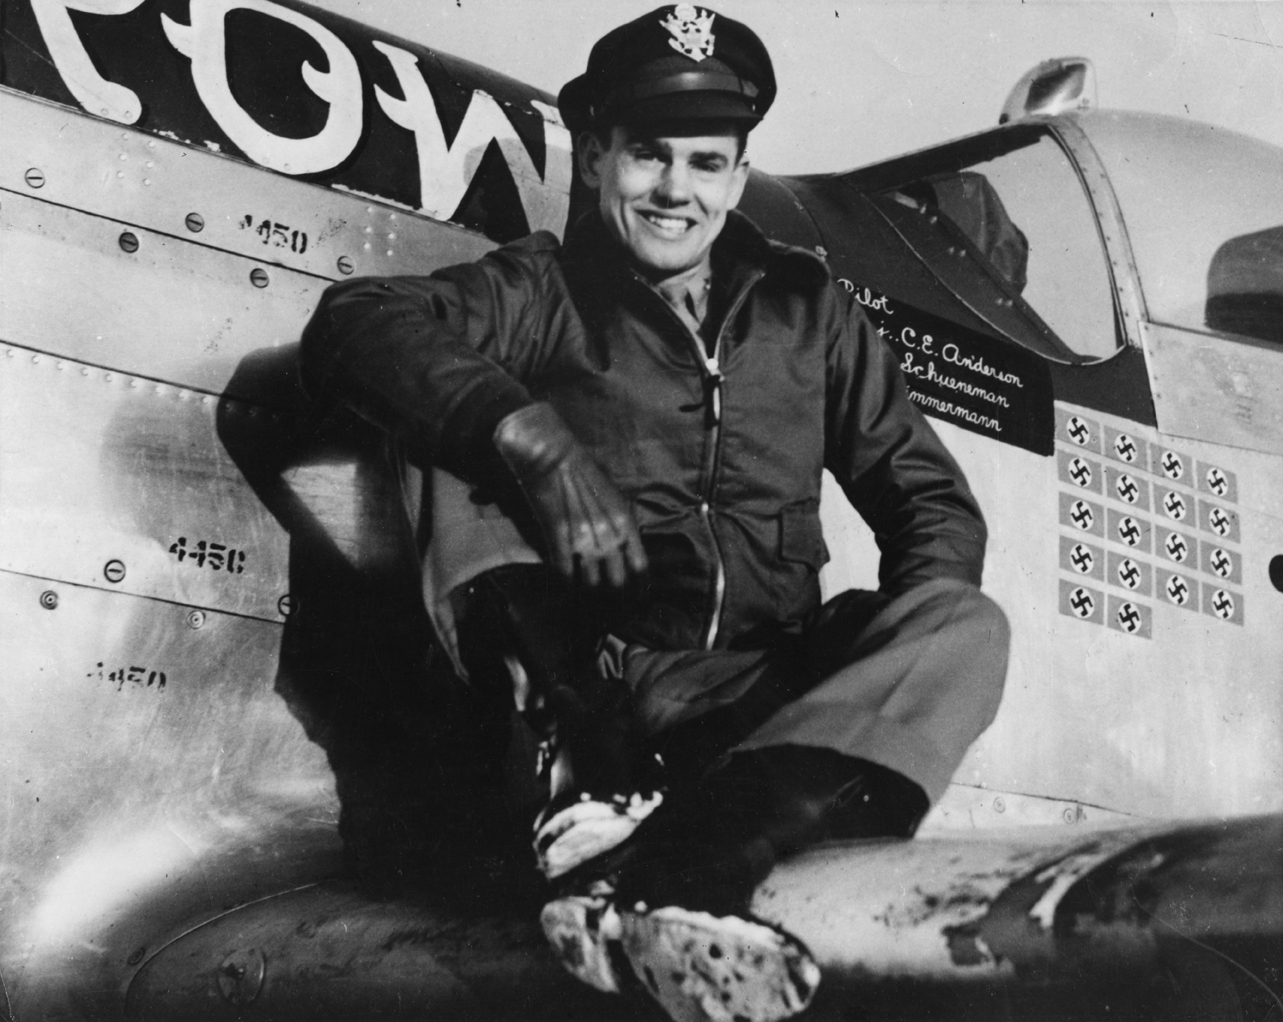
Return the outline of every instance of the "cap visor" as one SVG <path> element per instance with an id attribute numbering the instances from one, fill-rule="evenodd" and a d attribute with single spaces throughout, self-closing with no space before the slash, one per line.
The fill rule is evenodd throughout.
<path id="1" fill-rule="evenodd" d="M 736 93 L 717 91 L 680 91 L 647 98 L 633 103 L 619 119 L 625 123 L 650 123 L 658 121 L 714 120 L 728 120 L 745 122 L 751 126 L 761 120 L 744 98 Z"/>

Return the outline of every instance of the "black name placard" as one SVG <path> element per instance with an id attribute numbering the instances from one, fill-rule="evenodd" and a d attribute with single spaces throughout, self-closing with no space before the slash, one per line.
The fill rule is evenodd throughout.
<path id="1" fill-rule="evenodd" d="M 912 400 L 926 415 L 1045 456 L 1053 452 L 1054 426 L 1053 395 L 1049 368 L 1043 359 L 1011 342 L 1000 341 L 918 309 L 841 277 L 839 282 L 863 308 L 882 339 L 895 351 Z"/>

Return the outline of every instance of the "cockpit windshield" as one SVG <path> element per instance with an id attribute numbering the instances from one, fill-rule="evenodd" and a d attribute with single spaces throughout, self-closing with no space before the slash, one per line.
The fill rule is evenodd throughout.
<path id="1" fill-rule="evenodd" d="M 920 176 L 873 195 L 873 203 L 946 287 L 982 319 L 1006 337 L 1053 361 L 1072 363 L 1093 361 L 1113 355 L 1120 343 L 1111 278 L 1093 209 L 1072 163 L 1046 127 L 1034 125 L 939 152 L 931 163 L 919 158 L 910 169 Z"/>
<path id="2" fill-rule="evenodd" d="M 1228 333 L 1283 344 L 1283 149 L 1211 126 L 1175 119 L 1101 111 L 1080 118 L 1106 169 L 1120 204 L 1136 260 L 1149 316 L 1153 321 L 1185 329 Z"/>

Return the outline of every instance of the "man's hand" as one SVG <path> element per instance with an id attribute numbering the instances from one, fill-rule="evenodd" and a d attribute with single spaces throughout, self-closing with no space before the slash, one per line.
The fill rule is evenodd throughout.
<path id="1" fill-rule="evenodd" d="M 636 523 L 625 499 L 582 447 L 550 404 L 536 402 L 506 416 L 495 429 L 494 441 L 496 449 L 519 482 L 547 542 L 550 559 L 560 572 L 591 587 L 606 584 L 617 589 L 648 568 Z"/>

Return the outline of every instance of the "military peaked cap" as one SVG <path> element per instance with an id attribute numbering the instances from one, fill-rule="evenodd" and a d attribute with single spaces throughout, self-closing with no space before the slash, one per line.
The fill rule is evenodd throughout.
<path id="1" fill-rule="evenodd" d="M 749 128 L 762 119 L 776 96 L 776 84 L 770 57 L 758 36 L 747 26 L 702 7 L 686 3 L 665 6 L 609 32 L 592 47 L 586 72 L 566 84 L 557 99 L 563 119 L 573 134 L 595 126 L 709 118 L 743 121 Z"/>

